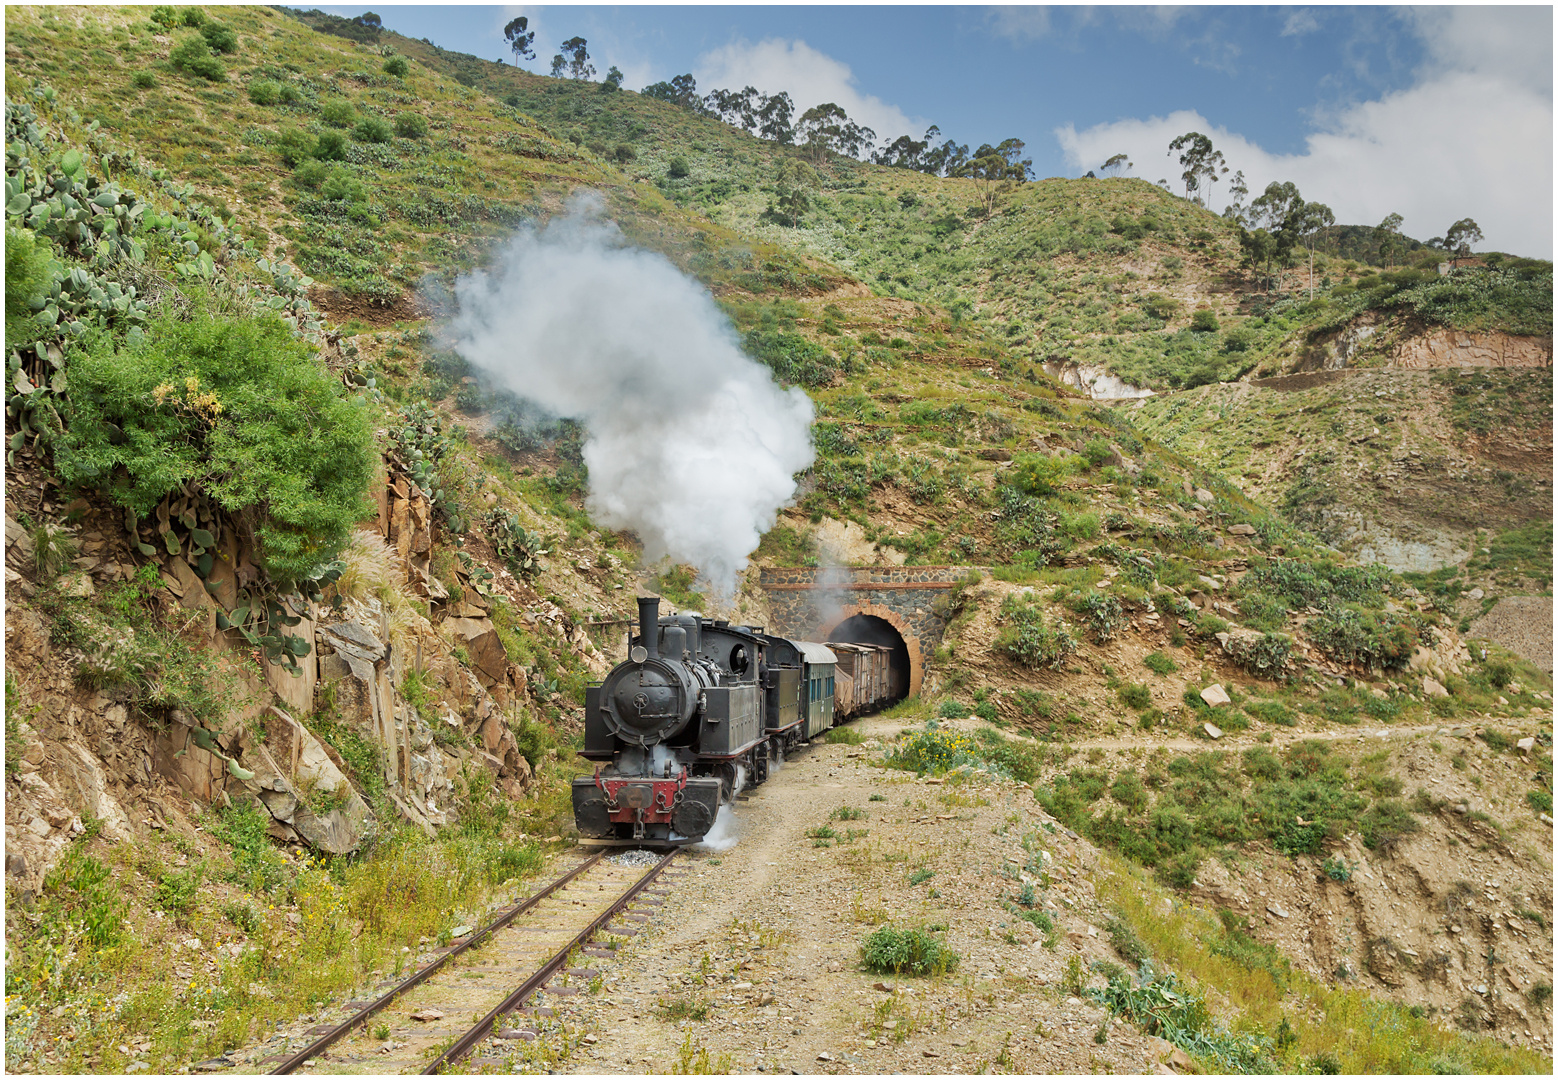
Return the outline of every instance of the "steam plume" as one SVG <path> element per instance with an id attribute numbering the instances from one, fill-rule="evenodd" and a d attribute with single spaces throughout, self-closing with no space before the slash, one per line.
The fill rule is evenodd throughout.
<path id="1" fill-rule="evenodd" d="M 657 254 L 625 247 L 617 227 L 601 218 L 603 203 L 593 194 L 576 198 L 567 216 L 516 234 L 493 273 L 477 272 L 457 281 L 459 312 L 453 323 L 458 351 L 492 380 L 555 414 L 581 420 L 588 432 L 582 454 L 590 475 L 589 512 L 603 526 L 637 532 L 650 563 L 668 557 L 694 566 L 722 597 L 733 593 L 736 575 L 795 490 L 793 474 L 811 464 L 811 402 L 800 389 L 780 390 L 766 369 L 739 352 L 733 329 L 702 286 Z"/>

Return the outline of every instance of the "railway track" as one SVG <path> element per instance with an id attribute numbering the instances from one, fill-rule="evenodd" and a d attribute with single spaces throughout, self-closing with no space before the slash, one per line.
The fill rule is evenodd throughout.
<path id="1" fill-rule="evenodd" d="M 649 889 L 678 855 L 673 850 L 649 866 L 622 864 L 621 853 L 595 853 L 468 935 L 375 999 L 347 1002 L 341 1021 L 309 1029 L 314 1041 L 287 1057 L 267 1059 L 272 1075 L 311 1072 L 433 1073 L 485 1051 L 498 1065 L 517 1042 L 536 1041 L 553 1011 L 546 1005 L 526 1004 L 538 993 L 565 997 L 580 992 L 599 973 L 579 963 L 581 958 L 610 959 L 611 950 L 592 945 L 597 938 L 630 938 L 651 915 L 628 907 L 655 908 L 666 893 Z M 481 1018 L 463 1027 L 457 1017 Z"/>

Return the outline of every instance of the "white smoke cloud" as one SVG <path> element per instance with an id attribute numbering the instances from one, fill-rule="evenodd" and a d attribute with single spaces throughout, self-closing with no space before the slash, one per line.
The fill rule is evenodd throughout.
<path id="1" fill-rule="evenodd" d="M 578 418 L 588 431 L 582 454 L 591 479 L 587 508 L 598 524 L 636 532 L 651 563 L 666 557 L 695 566 L 720 596 L 730 596 L 750 553 L 795 492 L 793 474 L 810 465 L 812 404 L 802 390 L 778 388 L 769 371 L 740 352 L 733 329 L 705 290 L 660 255 L 624 246 L 618 228 L 602 218 L 603 203 L 593 194 L 576 199 L 567 216 L 517 234 L 492 270 L 462 277 L 455 288 L 460 310 L 453 323 L 457 350 L 496 383 L 560 416 Z"/>

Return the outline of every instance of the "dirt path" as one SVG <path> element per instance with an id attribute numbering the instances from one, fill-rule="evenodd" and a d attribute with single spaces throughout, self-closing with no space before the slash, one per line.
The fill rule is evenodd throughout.
<path id="1" fill-rule="evenodd" d="M 1079 879 L 1076 853 L 1064 831 L 1047 831 L 1027 789 L 1003 782 L 952 789 L 865 765 L 869 748 L 815 744 L 737 807 L 740 841 L 728 851 L 692 853 L 696 867 L 650 925 L 607 969 L 601 993 L 569 999 L 565 1015 L 576 1035 L 590 1035 L 561 1069 L 578 1073 L 668 1071 L 704 1048 L 716 1066 L 724 1054 L 732 1071 L 863 1073 L 1012 1071 L 1042 1073 L 1151 1072 L 1154 1042 L 1111 1023 L 1101 1044 L 1094 1039 L 1106 1012 L 1057 990 L 1068 955 L 1113 956 L 1090 919 L 1092 886 Z M 883 920 L 902 926 L 943 924 L 963 963 L 943 978 L 886 978 L 863 971 L 858 958 L 861 939 Z M 1018 867 L 1045 848 L 1059 878 L 1050 895 L 1062 912 L 1051 949 L 1030 924 L 1014 919 L 1001 904 L 1022 888 Z M 865 736 L 895 733 L 902 723 L 868 719 L 854 725 Z M 805 833 L 826 823 L 841 837 L 820 847 Z M 841 807 L 864 811 L 863 818 L 829 820 Z"/>

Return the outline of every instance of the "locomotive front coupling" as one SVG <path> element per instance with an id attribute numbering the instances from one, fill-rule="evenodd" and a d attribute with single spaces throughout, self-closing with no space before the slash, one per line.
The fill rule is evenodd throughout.
<path id="1" fill-rule="evenodd" d="M 621 776 L 604 773 L 598 768 L 594 777 L 576 777 L 572 786 L 572 801 L 581 841 L 687 843 L 701 839 L 712 826 L 718 811 L 722 785 L 719 777 L 692 777 L 682 766 L 673 778 Z"/>

